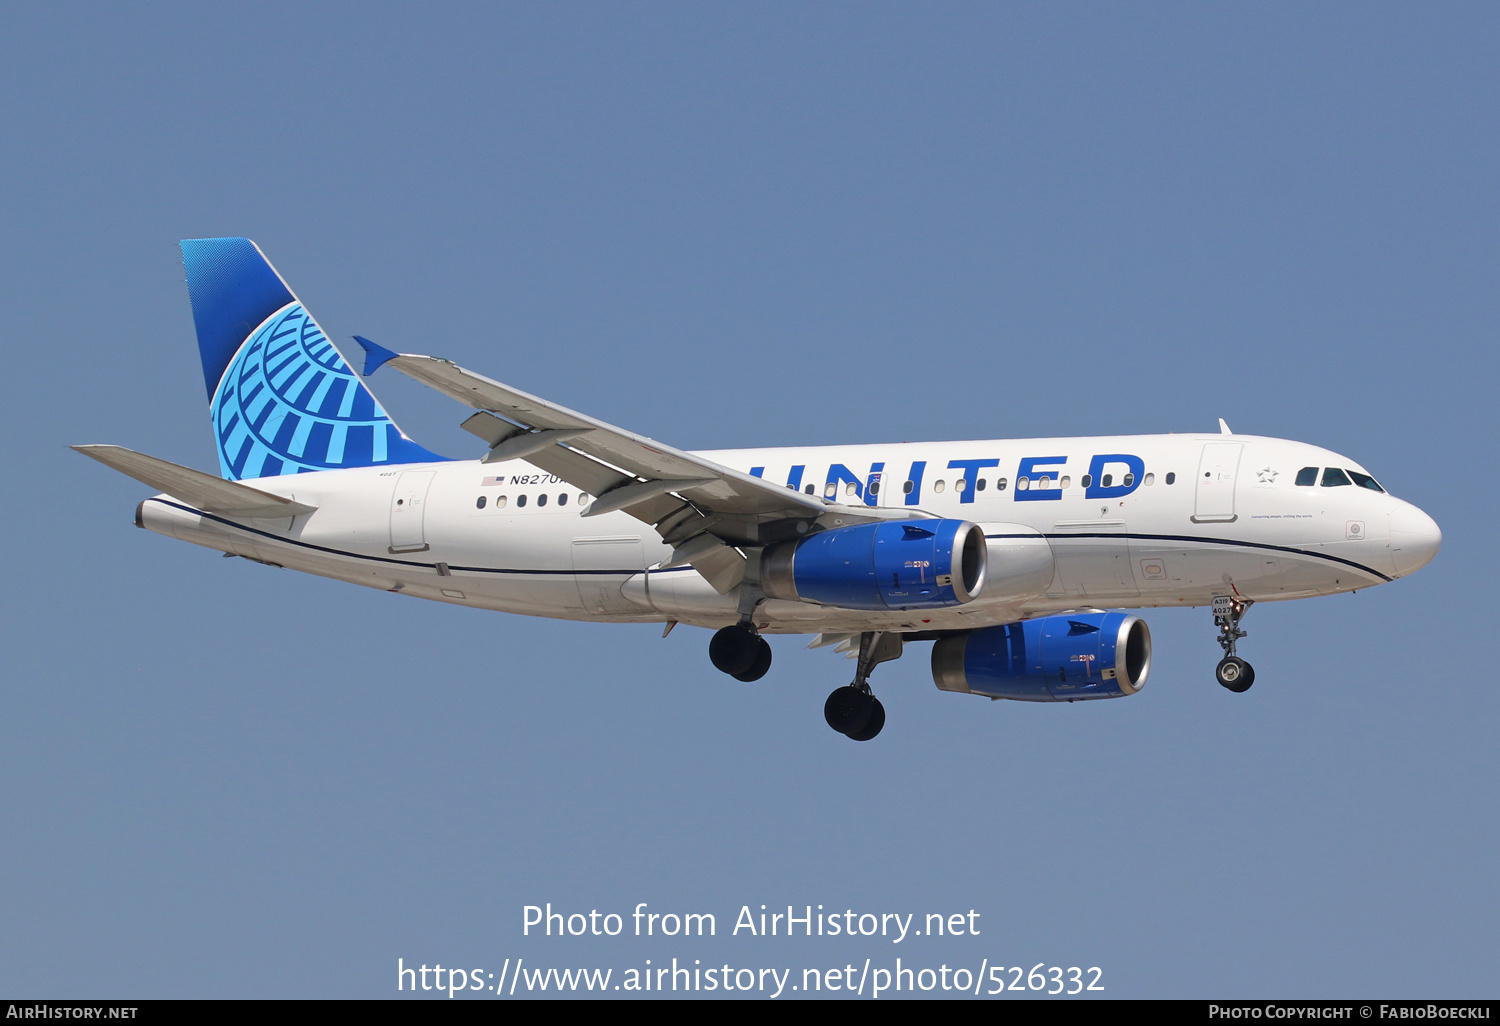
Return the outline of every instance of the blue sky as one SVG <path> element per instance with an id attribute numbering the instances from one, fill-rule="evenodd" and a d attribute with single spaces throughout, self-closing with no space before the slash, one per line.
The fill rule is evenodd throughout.
<path id="1" fill-rule="evenodd" d="M 902 955 L 921 964 L 1100 965 L 1109 997 L 1494 995 L 1496 692 L 1489 663 L 1497 306 L 1497 13 L 1492 5 L 276 5 L 11 5 L 0 11 L 4 337 L 10 569 L 0 626 L 7 668 L 0 706 L 0 992 L 44 996 L 391 996 L 397 960 L 497 968 L 504 959 L 624 968 L 651 958 L 812 967 Z M 335 339 L 361 333 L 397 350 L 429 352 L 681 447 L 1207 430 L 1222 416 L 1238 431 L 1308 440 L 1350 455 L 1443 526 L 1443 553 L 1417 576 L 1359 594 L 1256 608 L 1245 623 L 1258 685 L 1243 697 L 1218 689 L 1209 612 L 1150 611 L 1157 652 L 1148 689 L 1128 701 L 1056 708 L 980 702 L 933 689 L 924 645 L 874 676 L 890 722 L 878 743 L 848 744 L 821 723 L 821 701 L 852 664 L 781 638 L 769 677 L 742 687 L 711 670 L 703 631 L 561 623 L 439 607 L 232 560 L 129 527 L 143 488 L 66 450 L 72 442 L 113 442 L 209 470 L 215 465 L 177 239 L 224 235 L 254 237 Z M 725 929 L 743 904 L 983 914 L 981 937 L 930 939 L 917 951 L 858 942 L 543 940 L 520 936 L 522 906 L 549 902 L 562 909 L 714 911 Z M 476 453 L 459 408 L 395 375 L 374 387 L 408 434 L 450 456 Z"/>

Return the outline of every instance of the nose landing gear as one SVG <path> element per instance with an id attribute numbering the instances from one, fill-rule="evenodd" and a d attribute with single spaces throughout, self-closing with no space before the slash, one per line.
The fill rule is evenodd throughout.
<path id="1" fill-rule="evenodd" d="M 1218 641 L 1226 655 L 1217 665 L 1215 673 L 1218 683 L 1232 692 L 1243 693 L 1253 685 L 1255 678 L 1254 670 L 1250 663 L 1236 656 L 1236 643 L 1248 634 L 1239 628 L 1240 621 L 1253 604 L 1253 600 L 1235 596 L 1214 596 L 1213 601 L 1214 622 L 1219 629 Z"/>
<path id="2" fill-rule="evenodd" d="M 887 632 L 863 632 L 861 636 L 855 679 L 851 684 L 835 689 L 825 702 L 825 719 L 831 728 L 857 741 L 872 740 L 883 728 L 886 717 L 884 707 L 872 692 L 867 679 L 875 665 L 901 657 L 904 642 L 899 634 Z"/>

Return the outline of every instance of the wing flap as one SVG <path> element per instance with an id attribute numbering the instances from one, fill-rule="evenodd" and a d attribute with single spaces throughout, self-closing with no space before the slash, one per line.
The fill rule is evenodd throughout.
<path id="1" fill-rule="evenodd" d="M 545 449 L 529 455 L 527 461 L 538 468 L 553 474 L 574 486 L 594 496 L 631 482 L 634 478 L 580 453 L 559 445 L 551 445 Z"/>
<path id="2" fill-rule="evenodd" d="M 643 481 L 680 480 L 695 483 L 679 493 L 717 512 L 745 515 L 780 515 L 812 518 L 829 511 L 831 505 L 813 496 L 804 495 L 606 423 L 461 368 L 448 361 L 428 356 L 403 354 L 384 361 L 405 374 L 473 408 L 494 413 L 523 428 L 535 431 L 582 431 L 526 456 L 527 461 L 556 474 L 597 496 L 602 491 L 547 465 L 563 463 L 555 458 L 558 451 L 573 450 Z M 498 445 L 514 444 L 520 449 L 522 436 L 496 441 Z"/>
<path id="3" fill-rule="evenodd" d="M 826 517 L 837 525 L 883 519 L 906 519 L 925 515 L 913 510 L 847 506 L 793 490 L 625 430 L 497 382 L 436 357 L 391 353 L 360 339 L 373 359 L 367 370 L 388 363 L 409 376 L 481 412 L 467 419 L 463 426 L 492 447 L 485 463 L 520 458 L 594 496 L 585 516 L 620 510 L 653 527 L 675 551 L 668 565 L 690 564 L 721 594 L 728 594 L 742 583 L 749 565 L 741 545 L 758 543 L 763 527 L 784 526 L 788 520 L 811 521 Z M 781 537 L 790 536 L 779 530 L 767 533 Z"/>
<path id="4" fill-rule="evenodd" d="M 248 519 L 288 518 L 314 512 L 317 508 L 236 481 L 232 481 L 114 445 L 93 444 L 71 446 L 74 450 L 153 488 L 182 500 L 203 511 Z"/>

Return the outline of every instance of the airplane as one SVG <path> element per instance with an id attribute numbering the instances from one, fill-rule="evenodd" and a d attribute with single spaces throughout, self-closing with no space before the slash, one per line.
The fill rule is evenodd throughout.
<path id="1" fill-rule="evenodd" d="M 1137 695 L 1149 676 L 1153 644 L 1146 622 L 1126 609 L 1210 606 L 1223 653 L 1215 679 L 1232 693 L 1250 689 L 1255 671 L 1236 651 L 1252 604 L 1347 592 L 1402 578 L 1429 563 L 1441 545 L 1441 529 L 1422 509 L 1389 494 L 1361 464 L 1329 450 L 1296 441 L 1233 433 L 1221 418 L 1217 433 L 815 446 L 687 452 L 628 431 L 431 356 L 398 353 L 356 335 L 366 360 L 359 376 L 254 243 L 241 237 L 180 243 L 221 466 L 216 476 L 110 444 L 72 448 L 159 491 L 136 507 L 136 526 L 231 555 L 423 599 L 512 613 L 599 622 L 689 624 L 713 630 L 708 657 L 717 669 L 741 682 L 760 680 L 773 662 L 767 635 L 814 634 L 810 647 L 832 646 L 856 661 L 854 680 L 830 693 L 823 712 L 830 728 L 858 742 L 877 736 L 886 714 L 868 681 L 875 666 L 901 657 L 907 644 L 932 641 L 931 672 L 937 689 L 1000 700 L 1070 702 Z M 387 365 L 474 410 L 461 425 L 483 443 L 483 456 L 462 461 L 435 455 L 400 432 L 364 381 Z"/>

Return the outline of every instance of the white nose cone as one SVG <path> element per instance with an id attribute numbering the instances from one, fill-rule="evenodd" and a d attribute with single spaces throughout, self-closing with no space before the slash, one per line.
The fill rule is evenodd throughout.
<path id="1" fill-rule="evenodd" d="M 1440 529 L 1433 519 L 1420 509 L 1408 503 L 1402 503 L 1398 508 L 1390 513 L 1390 543 L 1397 576 L 1406 576 L 1423 567 L 1434 558 L 1440 547 L 1442 538 Z"/>

